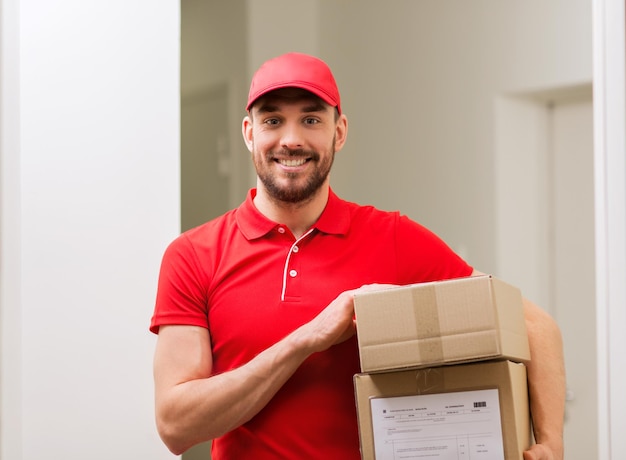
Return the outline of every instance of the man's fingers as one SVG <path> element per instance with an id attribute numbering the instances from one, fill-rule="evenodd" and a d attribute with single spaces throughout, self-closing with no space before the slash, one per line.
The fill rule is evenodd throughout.
<path id="1" fill-rule="evenodd" d="M 531 448 L 523 453 L 524 460 L 554 460 L 554 457 L 550 449 L 544 445 L 540 444 L 534 444 Z"/>

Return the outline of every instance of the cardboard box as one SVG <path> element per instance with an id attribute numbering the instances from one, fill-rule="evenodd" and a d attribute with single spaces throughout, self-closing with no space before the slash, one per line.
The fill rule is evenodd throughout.
<path id="1" fill-rule="evenodd" d="M 531 434 L 526 375 L 526 369 L 523 364 L 506 361 L 485 362 L 371 374 L 357 374 L 354 378 L 362 460 L 393 460 L 401 458 L 413 458 L 493 460 L 522 460 L 523 452 L 531 445 Z"/>
<path id="2" fill-rule="evenodd" d="M 493 359 L 505 359 L 524 363 L 531 359 L 520 290 L 492 276 L 485 275 L 437 282 L 419 284 L 357 294 L 354 299 L 361 369 L 365 373 L 385 371 L 407 368 L 417 368 Z"/>

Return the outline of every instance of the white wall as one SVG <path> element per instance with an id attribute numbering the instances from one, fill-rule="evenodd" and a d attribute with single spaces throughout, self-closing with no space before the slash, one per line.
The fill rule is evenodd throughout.
<path id="1" fill-rule="evenodd" d="M 2 99 L 2 134 L 12 138 L 2 144 L 3 192 L 2 245 L 13 250 L 2 254 L 2 287 L 13 294 L 2 297 L 2 460 L 172 458 L 158 438 L 154 425 L 151 362 L 155 339 L 147 330 L 153 306 L 160 257 L 166 244 L 178 233 L 179 219 L 179 7 L 178 1 L 116 0 L 110 2 L 2 0 L 3 20 L 18 20 L 19 28 L 2 29 L 3 50 L 8 41 L 14 53 L 3 57 L 2 82 L 11 97 Z M 19 94 L 14 80 L 18 72 Z"/>
<path id="2" fill-rule="evenodd" d="M 342 195 L 388 209 L 399 209 L 433 229 L 480 270 L 497 273 L 495 238 L 497 216 L 495 206 L 495 136 L 494 101 L 499 95 L 523 90 L 540 89 L 591 81 L 591 2 L 587 0 L 534 0 L 526 2 L 482 0 L 472 2 L 425 0 L 394 0 L 393 6 L 374 0 L 322 1 L 320 13 L 320 50 L 336 72 L 342 92 L 343 105 L 350 121 L 350 132 L 347 144 L 337 160 L 333 175 L 335 186 Z"/>
<path id="3" fill-rule="evenodd" d="M 309 2 L 286 0 L 267 0 L 263 2 L 252 0 L 247 0 L 248 20 L 248 56 L 249 74 L 247 80 L 248 85 L 254 71 L 266 60 L 283 53 L 294 51 L 319 55 L 319 37 L 323 30 L 323 24 L 319 13 L 322 2 Z"/>

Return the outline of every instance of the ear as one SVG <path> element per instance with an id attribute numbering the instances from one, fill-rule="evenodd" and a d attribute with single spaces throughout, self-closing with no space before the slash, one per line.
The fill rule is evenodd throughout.
<path id="1" fill-rule="evenodd" d="M 244 117 L 242 124 L 242 133 L 246 146 L 251 153 L 253 149 L 253 136 L 252 121 L 249 115 Z"/>
<path id="2" fill-rule="evenodd" d="M 347 139 L 348 127 L 348 121 L 346 115 L 342 113 L 337 121 L 335 131 L 336 129 L 335 136 L 335 151 L 337 152 L 341 150 L 345 143 Z"/>

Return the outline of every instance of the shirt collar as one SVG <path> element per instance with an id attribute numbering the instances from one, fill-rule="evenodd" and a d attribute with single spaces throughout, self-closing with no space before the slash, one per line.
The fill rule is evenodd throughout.
<path id="1" fill-rule="evenodd" d="M 254 188 L 249 190 L 246 199 L 239 207 L 236 212 L 236 219 L 238 227 L 244 236 L 249 240 L 257 239 L 266 235 L 281 224 L 268 219 L 254 205 L 253 200 L 256 195 L 256 189 Z M 331 189 L 329 192 L 329 197 L 325 208 L 320 217 L 313 227 L 322 233 L 342 235 L 347 234 L 350 224 L 350 215 L 349 204 L 337 196 Z"/>

